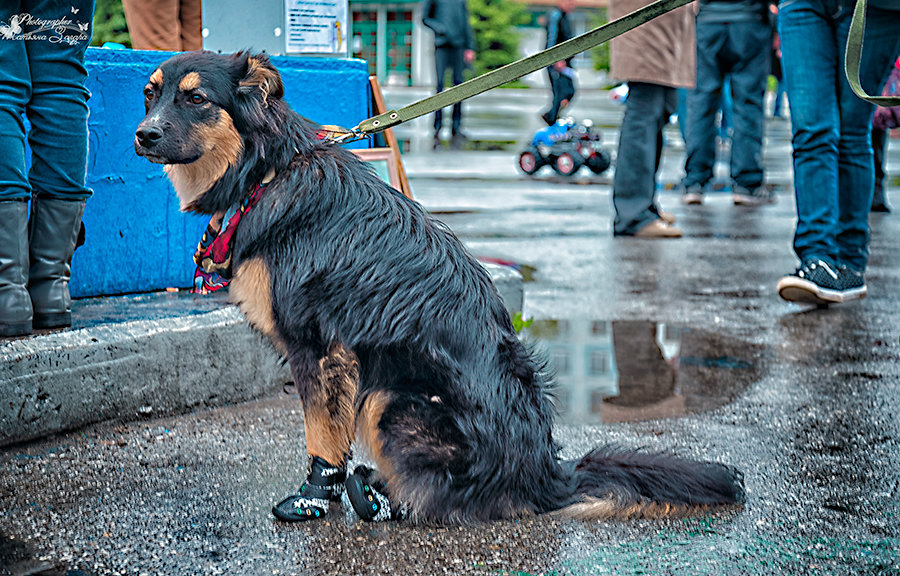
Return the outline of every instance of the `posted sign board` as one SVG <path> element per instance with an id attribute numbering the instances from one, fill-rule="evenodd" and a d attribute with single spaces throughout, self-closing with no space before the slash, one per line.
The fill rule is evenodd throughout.
<path id="1" fill-rule="evenodd" d="M 285 0 L 286 53 L 347 54 L 348 7 L 348 0 Z"/>

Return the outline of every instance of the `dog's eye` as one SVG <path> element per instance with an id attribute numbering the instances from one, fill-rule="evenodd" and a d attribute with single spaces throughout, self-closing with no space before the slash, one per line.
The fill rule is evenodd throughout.
<path id="1" fill-rule="evenodd" d="M 191 95 L 190 100 L 193 104 L 201 104 L 205 102 L 206 100 L 202 95 L 198 94 L 195 94 Z"/>
<path id="2" fill-rule="evenodd" d="M 151 100 L 154 98 L 154 94 L 152 90 L 148 88 L 147 87 L 144 91 L 144 95 L 147 100 Z"/>

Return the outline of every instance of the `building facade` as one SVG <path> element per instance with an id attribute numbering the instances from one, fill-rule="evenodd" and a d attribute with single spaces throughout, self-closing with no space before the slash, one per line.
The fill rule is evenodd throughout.
<path id="1" fill-rule="evenodd" d="M 350 0 L 350 23 L 349 38 L 350 56 L 366 60 L 369 65 L 370 73 L 376 75 L 383 86 L 433 86 L 435 82 L 433 51 L 433 34 L 422 23 L 422 0 Z M 522 2 L 531 16 L 530 23 L 518 29 L 521 35 L 520 56 L 526 56 L 535 53 L 543 48 L 545 40 L 542 17 L 554 7 L 554 1 L 550 0 L 541 2 Z M 589 12 L 606 8 L 606 0 L 580 0 L 574 13 L 570 16 L 576 35 L 588 31 Z M 525 79 L 526 84 L 543 85 L 546 81 L 543 74 L 536 73 Z M 575 60 L 576 68 L 590 65 L 589 59 L 585 54 Z"/>

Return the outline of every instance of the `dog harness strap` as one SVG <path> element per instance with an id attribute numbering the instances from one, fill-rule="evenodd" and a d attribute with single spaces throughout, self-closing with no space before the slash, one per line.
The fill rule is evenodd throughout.
<path id="1" fill-rule="evenodd" d="M 399 110 L 392 110 L 365 120 L 349 132 L 363 137 L 374 134 L 412 119 L 428 114 L 504 84 L 568 58 L 612 39 L 652 19 L 689 3 L 694 0 L 657 0 L 644 7 L 605 25 L 527 57 L 511 63 L 409 105 Z"/>
<path id="2" fill-rule="evenodd" d="M 267 188 L 268 184 L 257 183 L 243 200 L 238 208 L 214 214 L 202 237 L 194 256 L 194 260 L 197 265 L 192 292 L 202 294 L 219 291 L 229 284 L 232 273 L 232 254 L 234 237 L 241 218 L 255 206 Z"/>

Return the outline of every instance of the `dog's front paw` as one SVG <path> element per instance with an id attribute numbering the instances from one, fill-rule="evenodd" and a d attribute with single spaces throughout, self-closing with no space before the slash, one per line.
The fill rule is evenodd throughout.
<path id="1" fill-rule="evenodd" d="M 333 466 L 320 457 L 311 457 L 307 479 L 300 488 L 299 493 L 293 494 L 282 500 L 272 508 L 273 515 L 278 519 L 289 522 L 300 522 L 318 519 L 327 515 L 330 503 L 340 503 L 343 486 L 346 476 L 346 466 Z"/>

